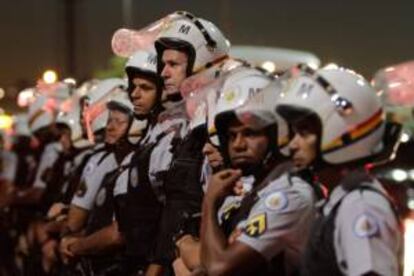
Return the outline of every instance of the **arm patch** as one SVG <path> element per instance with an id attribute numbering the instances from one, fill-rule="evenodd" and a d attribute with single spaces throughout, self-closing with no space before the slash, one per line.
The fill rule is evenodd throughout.
<path id="1" fill-rule="evenodd" d="M 244 231 L 248 236 L 253 237 L 258 237 L 264 233 L 266 231 L 267 227 L 267 222 L 266 213 L 262 213 L 262 214 L 257 215 L 249 220 L 246 225 L 244 229 Z"/>

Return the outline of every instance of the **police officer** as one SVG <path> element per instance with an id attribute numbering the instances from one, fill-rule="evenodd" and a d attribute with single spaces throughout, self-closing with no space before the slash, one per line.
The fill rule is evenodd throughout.
<path id="1" fill-rule="evenodd" d="M 91 143 L 87 140 L 80 121 L 80 96 L 77 90 L 74 95 L 62 104 L 62 110 L 58 115 L 56 121 L 56 125 L 61 131 L 61 136 L 59 140 L 62 145 L 63 151 L 54 166 L 52 176 L 47 186 L 43 201 L 48 201 L 53 204 L 48 211 L 46 220 L 38 234 L 38 239 L 42 247 L 43 258 L 42 263 L 45 271 L 50 271 L 53 269 L 57 269 L 56 264 L 58 260 L 57 250 L 59 242 L 59 234 L 65 223 L 65 219 L 69 205 L 74 193 L 74 186 L 78 185 L 82 170 L 93 151 Z"/>
<path id="2" fill-rule="evenodd" d="M 37 271 L 40 267 L 38 263 L 40 255 L 40 251 L 38 245 L 38 232 L 42 224 L 39 218 L 46 213 L 48 206 L 42 199 L 46 194 L 47 183 L 50 182 L 54 166 L 62 149 L 60 143 L 57 141 L 59 137 L 59 133 L 55 126 L 55 121 L 59 108 L 60 103 L 69 97 L 71 89 L 68 85 L 61 83 L 50 91 L 44 90 L 39 91 L 41 94 L 36 98 L 34 103 L 29 107 L 29 126 L 35 138 L 38 142 L 38 146 L 36 150 L 37 161 L 37 166 L 34 180 L 30 187 L 26 187 L 26 189 L 15 189 L 13 200 L 13 204 L 27 206 L 22 208 L 21 212 L 22 216 L 26 216 L 25 220 L 31 220 L 28 227 L 27 236 L 27 241 L 31 251 L 28 257 L 28 270 Z M 48 96 L 48 92 L 53 92 L 49 95 Z"/>
<path id="3" fill-rule="evenodd" d="M 88 106 L 84 107 L 83 116 L 87 126 L 89 140 L 98 142 L 103 131 L 105 132 L 105 144 L 97 144 L 92 155 L 89 159 L 83 170 L 80 182 L 71 203 L 65 228 L 61 234 L 62 237 L 71 236 L 83 229 L 87 220 L 89 212 L 92 209 L 97 193 L 106 173 L 116 169 L 130 149 L 129 143 L 127 143 L 124 132 L 131 126 L 132 120 L 123 120 L 118 127 L 105 131 L 106 126 L 109 113 L 106 104 L 114 94 L 125 93 L 122 89 L 124 85 L 124 81 L 119 79 L 107 79 L 100 82 L 88 95 Z M 68 248 L 70 243 L 68 238 L 61 240 L 60 247 L 60 251 L 63 259 L 72 255 Z"/>
<path id="4" fill-rule="evenodd" d="M 85 228 L 85 235 L 71 240 L 69 249 L 73 256 L 84 256 L 88 263 L 88 267 L 94 274 L 105 275 L 118 275 L 120 271 L 119 261 L 116 257 L 120 252 L 116 250 L 124 242 L 119 233 L 117 225 L 114 219 L 114 204 L 113 193 L 115 182 L 119 169 L 116 167 L 110 171 L 106 172 L 93 201 L 93 205 L 89 212 L 88 221 Z M 128 141 L 128 132 L 133 120 L 132 105 L 126 92 L 122 90 L 111 93 L 111 97 L 107 102 L 107 106 L 109 110 L 109 116 L 106 128 L 106 142 L 111 144 L 112 150 L 118 165 L 133 148 Z"/>
<path id="5" fill-rule="evenodd" d="M 4 133 L 0 131 L 0 188 L 1 192 L 0 203 L 0 209 L 7 204 L 8 199 L 13 191 L 13 187 L 16 175 L 17 166 L 18 158 L 15 153 L 4 148 Z"/>
<path id="6" fill-rule="evenodd" d="M 18 204 L 30 204 L 39 203 L 40 200 L 45 191 L 47 185 L 46 183 L 51 174 L 52 170 L 51 168 L 57 159 L 61 149 L 60 143 L 58 142 L 59 134 L 54 126 L 55 119 L 59 109 L 59 104 L 64 100 L 68 98 L 71 90 L 69 86 L 61 84 L 61 86 L 53 91 L 53 96 L 50 96 L 41 94 L 36 98 L 34 103 L 29 107 L 28 118 L 29 127 L 39 145 L 36 150 L 37 167 L 34 181 L 31 185 L 30 189 L 16 191 L 13 201 Z M 42 206 L 45 213 L 45 206 Z"/>
<path id="7" fill-rule="evenodd" d="M 177 12 L 173 16 L 166 29 L 160 33 L 155 43 L 158 59 L 158 72 L 164 80 L 165 92 L 168 101 L 175 103 L 175 105 L 168 105 L 169 112 L 164 115 L 171 117 L 175 116 L 171 110 L 184 109 L 180 88 L 184 80 L 193 75 L 197 74 L 211 66 L 222 62 L 227 58 L 229 43 L 217 27 L 211 22 L 194 16 L 186 12 Z M 165 177 L 164 187 L 166 195 L 166 204 L 163 210 L 154 258 L 157 263 L 168 269 L 174 258 L 174 245 L 172 239 L 173 235 L 178 231 L 183 222 L 183 218 L 194 213 L 200 212 L 202 199 L 201 168 L 203 161 L 202 149 L 207 139 L 206 130 L 198 131 L 188 131 L 183 138 L 174 140 L 172 163 Z"/>
<path id="8" fill-rule="evenodd" d="M 140 140 L 134 147 L 134 151 L 126 157 L 122 164 L 123 171 L 116 181 L 114 191 L 116 211 L 116 218 L 121 232 L 125 240 L 125 254 L 123 262 L 124 274 L 131 275 L 144 272 L 150 261 L 150 250 L 154 244 L 164 196 L 163 192 L 158 180 L 150 176 L 159 174 L 166 170 L 165 165 L 158 163 L 155 169 L 150 170 L 150 163 L 153 157 L 153 150 L 164 144 L 162 139 L 170 133 L 163 130 L 158 121 L 158 116 L 164 109 L 161 104 L 161 100 L 163 88 L 163 82 L 156 72 L 156 56 L 155 51 L 149 50 L 147 51 L 138 51 L 131 56 L 125 67 L 128 79 L 128 91 L 130 100 L 134 108 L 134 118 L 141 121 L 146 120 L 147 124 Z M 168 150 L 164 153 L 168 154 Z"/>
<path id="9" fill-rule="evenodd" d="M 302 66 L 302 70 L 298 76 L 294 77 L 278 103 L 277 112 L 287 120 L 295 132 L 290 146 L 294 149 L 293 159 L 300 164 L 304 152 L 315 150 L 315 157 L 312 163 L 321 181 L 329 185 L 330 191 L 329 199 L 320 210 L 319 217 L 316 222 L 303 261 L 303 275 L 399 275 L 399 255 L 401 236 L 398 219 L 391 203 L 383 187 L 367 170 L 366 164 L 373 161 L 383 148 L 384 129 L 385 125 L 382 106 L 377 97 L 375 91 L 365 79 L 352 71 L 342 68 L 330 67 L 314 70 Z"/>
<path id="10" fill-rule="evenodd" d="M 314 213 L 314 204 L 316 196 L 314 187 L 304 179 L 302 175 L 289 171 L 289 166 L 282 162 L 278 141 L 287 133 L 282 131 L 282 122 L 277 123 L 276 119 L 266 121 L 266 116 L 257 115 L 260 120 L 251 120 L 265 101 L 272 101 L 275 97 L 267 97 L 268 93 L 276 95 L 281 91 L 273 87 L 265 93 L 259 92 L 256 97 L 262 102 L 251 110 L 238 113 L 239 108 L 219 113 L 214 117 L 225 163 L 239 169 L 225 169 L 213 175 L 209 182 L 203 204 L 203 217 L 201 241 L 201 261 L 208 274 L 267 275 L 291 275 L 298 271 L 299 252 L 303 251 Z M 223 87 L 223 93 L 241 94 L 238 90 L 255 91 L 261 86 L 255 87 L 255 80 L 245 76 Z M 249 175 L 254 176 L 253 188 L 242 197 L 234 197 L 233 193 L 243 189 L 239 181 L 241 177 Z"/>

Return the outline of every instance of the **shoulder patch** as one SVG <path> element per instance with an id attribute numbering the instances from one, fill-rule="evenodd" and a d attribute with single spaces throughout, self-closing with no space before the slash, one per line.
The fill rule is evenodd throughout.
<path id="1" fill-rule="evenodd" d="M 285 209 L 288 205 L 289 202 L 287 197 L 285 193 L 281 191 L 278 191 L 268 194 L 265 199 L 265 203 L 266 209 L 268 209 L 270 211 L 281 211 Z"/>
<path id="2" fill-rule="evenodd" d="M 262 214 L 257 215 L 250 219 L 249 220 L 246 225 L 244 229 L 244 231 L 248 236 L 253 237 L 257 237 L 261 235 L 265 232 L 267 228 L 267 224 L 266 213 L 262 213 Z"/>
<path id="3" fill-rule="evenodd" d="M 358 215 L 354 222 L 353 227 L 354 233 L 357 237 L 362 238 L 369 238 L 379 234 L 379 224 L 376 218 L 373 215 L 366 213 L 365 213 Z"/>

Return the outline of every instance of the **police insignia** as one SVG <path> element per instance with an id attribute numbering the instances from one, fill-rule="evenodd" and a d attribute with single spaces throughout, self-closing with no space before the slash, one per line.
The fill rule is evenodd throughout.
<path id="1" fill-rule="evenodd" d="M 262 214 L 257 215 L 249 220 L 245 228 L 244 227 L 244 231 L 248 236 L 253 237 L 257 237 L 264 233 L 266 231 L 267 227 L 266 213 L 262 213 Z"/>
<path id="2" fill-rule="evenodd" d="M 360 215 L 355 219 L 353 227 L 355 235 L 361 238 L 368 238 L 378 234 L 379 230 L 379 225 L 375 217 L 369 214 L 365 213 Z"/>
<path id="3" fill-rule="evenodd" d="M 106 197 L 106 188 L 105 190 L 104 188 L 100 190 L 97 195 L 96 200 L 96 205 L 98 206 L 102 206 L 104 204 Z"/>
<path id="4" fill-rule="evenodd" d="M 82 197 L 86 194 L 87 190 L 87 186 L 84 180 L 83 179 L 80 183 L 80 184 L 76 192 L 76 194 L 78 197 Z"/>
<path id="5" fill-rule="evenodd" d="M 288 206 L 288 199 L 285 193 L 280 191 L 276 192 L 274 192 L 268 195 L 265 200 L 265 205 L 268 210 L 273 211 L 280 211 L 284 209 Z"/>
<path id="6" fill-rule="evenodd" d="M 231 102 L 235 99 L 236 95 L 235 91 L 231 90 L 227 91 L 226 91 L 223 96 L 224 96 L 224 98 L 227 102 Z"/>

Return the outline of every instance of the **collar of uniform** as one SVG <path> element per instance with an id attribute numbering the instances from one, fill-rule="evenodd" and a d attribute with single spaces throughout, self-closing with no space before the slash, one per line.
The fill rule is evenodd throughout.
<path id="1" fill-rule="evenodd" d="M 160 114 L 158 118 L 158 122 L 162 122 L 166 120 L 170 120 L 173 118 L 187 118 L 188 120 L 188 116 L 186 112 L 186 104 L 184 100 L 182 100 L 178 102 L 170 102 L 163 104 L 165 105 L 169 105 L 164 107 L 167 108 L 162 112 Z"/>
<path id="2" fill-rule="evenodd" d="M 340 185 L 339 185 L 333 189 L 325 203 L 323 207 L 323 213 L 325 216 L 329 214 L 334 206 L 347 194 L 347 191 Z"/>
<path id="3" fill-rule="evenodd" d="M 288 188 L 291 184 L 290 183 L 289 177 L 290 177 L 288 173 L 284 173 L 279 177 L 271 181 L 271 182 L 258 192 L 258 196 L 261 197 L 269 195 L 269 194 L 277 191 L 280 190 Z"/>

